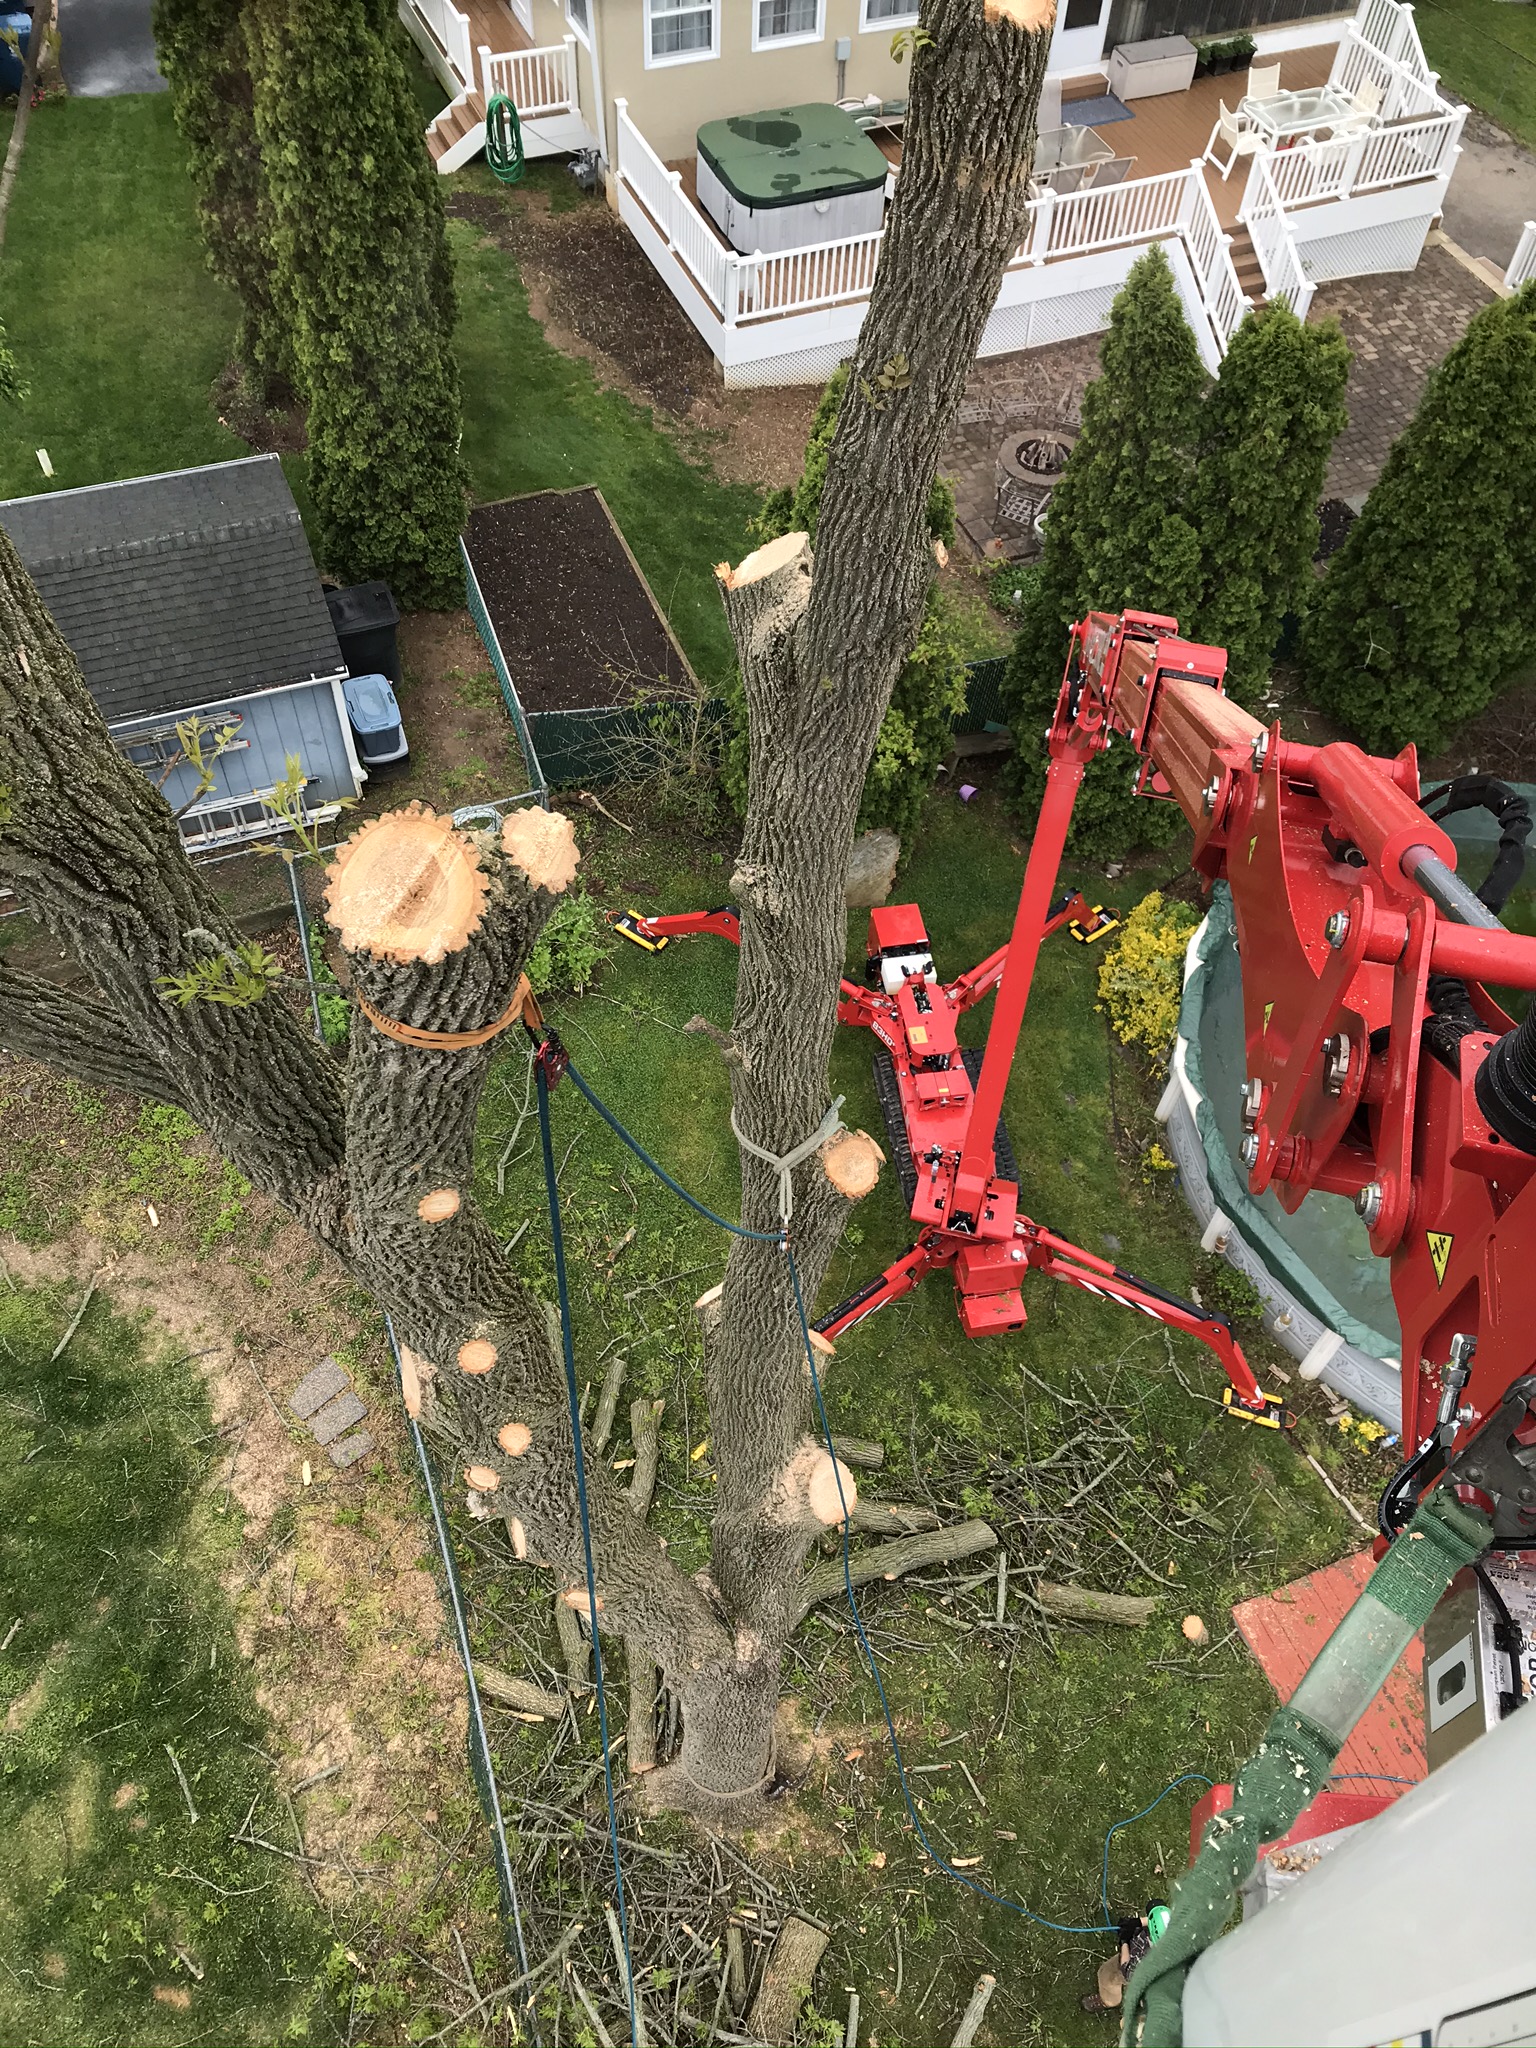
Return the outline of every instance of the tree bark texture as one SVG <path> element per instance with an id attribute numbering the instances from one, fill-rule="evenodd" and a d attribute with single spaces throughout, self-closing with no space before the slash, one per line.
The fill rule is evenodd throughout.
<path id="1" fill-rule="evenodd" d="M 752 1142 L 781 1157 L 816 1129 L 829 1105 L 828 1071 L 846 929 L 844 885 L 860 793 L 881 722 L 918 628 L 933 567 L 925 510 L 940 453 L 1025 220 L 1038 97 L 1050 38 L 1052 10 L 1015 0 L 927 0 L 916 36 L 902 167 L 822 494 L 814 562 L 808 544 L 779 543 L 720 579 L 746 693 L 750 736 L 749 810 L 731 892 L 743 915 L 730 1075 L 738 1126 Z M 714 1579 L 738 1630 L 737 1671 L 708 1674 L 709 1702 L 684 1695 L 684 1767 L 699 1770 L 685 1729 L 699 1711 L 740 1731 L 734 1770 L 716 1747 L 715 1789 L 743 1791 L 771 1766 L 771 1727 L 781 1649 L 803 1610 L 799 1574 L 820 1526 L 786 1496 L 785 1479 L 816 1432 L 804 1351 L 786 1259 L 776 1246 L 739 1238 L 732 1242 L 719 1312 L 705 1320 L 711 1427 L 720 1498 L 712 1542 Z M 808 1308 L 820 1288 L 849 1209 L 814 1157 L 794 1174 L 793 1240 Z M 777 1175 L 743 1153 L 743 1221 L 759 1232 L 779 1223 Z"/>

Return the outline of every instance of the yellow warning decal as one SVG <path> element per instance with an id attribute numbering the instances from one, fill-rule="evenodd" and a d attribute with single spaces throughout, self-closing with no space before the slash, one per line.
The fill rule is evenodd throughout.
<path id="1" fill-rule="evenodd" d="M 1265 1004 L 1263 1012 L 1263 1031 L 1267 1033 L 1275 1002 L 1271 1001 Z"/>
<path id="2" fill-rule="evenodd" d="M 1250 838 L 1248 846 L 1247 859 L 1250 865 L 1257 845 L 1257 833 Z"/>
<path id="3" fill-rule="evenodd" d="M 1453 1243 L 1453 1233 L 1427 1231 L 1426 1236 L 1428 1249 L 1438 1286 L 1443 1286 Z"/>

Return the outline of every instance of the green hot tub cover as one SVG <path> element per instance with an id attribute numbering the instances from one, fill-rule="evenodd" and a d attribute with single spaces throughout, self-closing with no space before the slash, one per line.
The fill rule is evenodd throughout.
<path id="1" fill-rule="evenodd" d="M 773 208 L 865 191 L 884 184 L 890 165 L 878 146 L 859 128 L 850 114 L 830 103 L 811 103 L 710 122 L 698 130 L 697 150 L 735 200 L 754 209 Z"/>

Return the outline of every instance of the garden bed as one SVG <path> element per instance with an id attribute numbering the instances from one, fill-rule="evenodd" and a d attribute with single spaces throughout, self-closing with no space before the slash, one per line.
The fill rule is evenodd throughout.
<path id="1" fill-rule="evenodd" d="M 470 606 L 514 720 L 531 743 L 544 783 L 605 781 L 624 774 L 624 762 L 653 725 L 656 704 L 697 706 L 702 696 L 697 680 L 598 489 L 591 487 L 545 492 L 477 507 L 470 515 L 462 542 L 470 573 Z"/>

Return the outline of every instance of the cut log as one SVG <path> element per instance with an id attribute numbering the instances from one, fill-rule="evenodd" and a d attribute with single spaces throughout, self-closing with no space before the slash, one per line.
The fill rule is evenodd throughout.
<path id="1" fill-rule="evenodd" d="M 417 803 L 367 822 L 338 852 L 326 873 L 326 915 L 347 949 L 398 962 L 439 962 L 449 953 L 462 949 L 480 926 L 486 899 L 486 883 L 474 844 L 455 831 L 452 821 Z"/>
<path id="2" fill-rule="evenodd" d="M 533 805 L 509 812 L 503 822 L 501 840 L 503 849 L 534 886 L 555 894 L 563 893 L 575 878 L 579 859 L 573 822 L 561 813 Z"/>
<path id="3" fill-rule="evenodd" d="M 555 1620 L 567 1677 L 573 1689 L 584 1692 L 590 1689 L 590 1647 L 575 1613 L 566 1603 L 557 1585 L 554 1598 Z"/>
<path id="4" fill-rule="evenodd" d="M 983 1520 L 972 1520 L 956 1526 L 902 1537 L 851 1556 L 848 1570 L 855 1588 L 879 1580 L 893 1580 L 912 1570 L 965 1557 L 996 1546 L 999 1537 Z M 799 1590 L 799 1611 L 802 1619 L 818 1602 L 844 1594 L 843 1564 L 840 1559 L 805 1575 Z"/>
<path id="5" fill-rule="evenodd" d="M 656 1731 L 655 1726 L 658 1672 L 656 1664 L 636 1638 L 629 1638 L 626 1643 L 629 1683 L 629 1708 L 627 1724 L 627 1745 L 628 1767 L 632 1773 L 642 1774 L 656 1768 Z"/>
<path id="6" fill-rule="evenodd" d="M 884 1445 L 879 1442 L 841 1437 L 833 1437 L 833 1448 L 838 1458 L 847 1465 L 871 1469 L 883 1467 L 886 1454 Z"/>
<path id="7" fill-rule="evenodd" d="M 1049 1612 L 1067 1619 L 1109 1622 L 1128 1627 L 1145 1627 L 1160 1604 L 1159 1596 L 1133 1596 L 1108 1593 L 1079 1586 L 1064 1586 L 1041 1580 L 1034 1587 L 1035 1599 Z"/>
<path id="8" fill-rule="evenodd" d="M 852 1200 L 861 1199 L 875 1187 L 884 1155 L 875 1140 L 863 1131 L 844 1131 L 827 1142 L 821 1153 L 823 1167 L 829 1180 L 839 1193 Z"/>
<path id="9" fill-rule="evenodd" d="M 860 1498 L 850 1519 L 854 1530 L 868 1534 L 899 1536 L 939 1529 L 942 1525 L 941 1516 L 934 1510 L 921 1505 L 873 1501 Z"/>
<path id="10" fill-rule="evenodd" d="M 659 1433 L 657 1422 L 660 1404 L 643 1397 L 631 1403 L 631 1424 L 635 1461 L 629 1488 L 629 1503 L 633 1512 L 642 1520 L 648 1516 L 653 1498 L 659 1462 Z"/>
<path id="11" fill-rule="evenodd" d="M 774 2047 L 791 2042 L 800 2009 L 810 1993 L 814 1975 L 828 1943 L 828 1934 L 791 1914 L 783 1923 L 766 1966 L 746 2026 L 751 2039 Z"/>
<path id="12" fill-rule="evenodd" d="M 606 1452 L 612 1435 L 619 1396 L 626 1370 L 626 1358 L 619 1352 L 609 1361 L 600 1395 L 593 1429 L 593 1456 L 600 1457 Z"/>
<path id="13" fill-rule="evenodd" d="M 566 1702 L 565 1695 L 552 1693 L 527 1680 L 503 1672 L 496 1668 L 476 1661 L 473 1666 L 476 1682 L 482 1696 L 521 1712 L 537 1714 L 549 1719 L 557 1719 L 564 1713 Z"/>
<path id="14" fill-rule="evenodd" d="M 971 1999 L 952 2038 L 951 2048 L 971 2048 L 996 1986 L 996 1978 L 991 1974 L 983 1974 L 978 1980 Z"/>

